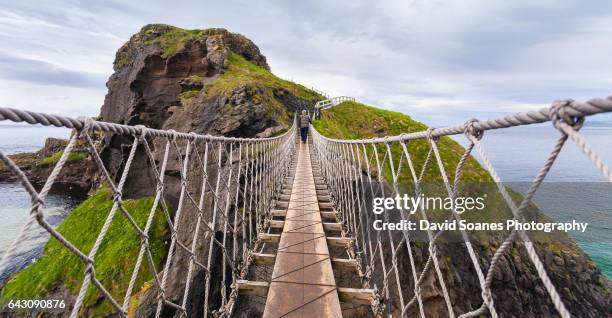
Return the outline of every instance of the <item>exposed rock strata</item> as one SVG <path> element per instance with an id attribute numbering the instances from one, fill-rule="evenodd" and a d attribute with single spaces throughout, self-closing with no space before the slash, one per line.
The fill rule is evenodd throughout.
<path id="1" fill-rule="evenodd" d="M 303 108 L 312 109 L 317 99 L 305 99 L 299 96 L 305 89 L 296 86 L 298 91 L 290 90 L 264 82 L 237 83 L 217 93 L 212 93 L 208 90 L 229 67 L 229 54 L 236 54 L 265 70 L 269 70 L 266 60 L 254 43 L 240 35 L 231 33 L 223 29 L 210 29 L 199 32 L 197 36 L 190 37 L 169 55 L 165 38 L 174 32 L 182 32 L 173 27 L 162 25 L 147 25 L 119 50 L 115 63 L 115 72 L 107 82 L 108 93 L 101 111 L 101 120 L 130 125 L 143 125 L 153 128 L 205 134 L 240 137 L 271 136 L 288 129 L 293 111 Z M 125 197 L 138 197 L 153 194 L 155 187 L 154 173 L 143 149 L 139 147 L 124 189 Z M 129 152 L 132 138 L 110 134 L 105 140 L 103 158 L 112 175 L 117 179 Z M 177 303 L 182 297 L 185 284 L 185 268 L 189 255 L 180 249 L 176 251 L 175 265 L 170 270 L 165 297 Z M 165 174 L 165 198 L 172 206 L 177 207 L 180 188 L 180 167 L 176 153 L 172 151 Z M 189 245 L 195 228 L 197 215 L 195 207 L 191 204 L 185 204 L 178 225 L 178 239 Z M 187 303 L 202 313 L 204 271 L 195 271 L 195 287 Z M 152 291 L 141 296 L 137 316 L 149 318 L 154 312 L 157 301 Z M 158 138 L 150 141 L 158 168 L 162 159 L 166 141 Z M 192 180 L 202 180 L 201 172 L 192 160 L 187 179 Z M 198 249 L 207 249 L 209 240 L 201 232 Z M 189 188 L 190 193 L 200 193 L 199 182 L 192 182 Z M 217 173 L 214 163 L 208 165 L 209 176 L 214 179 Z M 218 277 L 214 276 L 211 289 L 217 290 L 219 286 Z M 213 257 L 220 260 L 220 250 L 215 250 Z M 205 203 L 210 214 L 212 202 Z M 198 261 L 205 264 L 207 259 L 201 256 Z M 167 310 L 163 315 L 172 316 L 172 310 Z M 219 300 L 211 298 L 211 304 L 216 304 Z M 199 144 L 201 150 L 205 145 Z"/>

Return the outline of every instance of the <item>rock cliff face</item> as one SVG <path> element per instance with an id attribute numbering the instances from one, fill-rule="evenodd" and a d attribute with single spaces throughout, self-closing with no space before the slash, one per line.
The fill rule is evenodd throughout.
<path id="1" fill-rule="evenodd" d="M 304 87 L 278 79 L 270 73 L 266 60 L 256 45 L 242 35 L 231 33 L 224 29 L 185 30 L 165 25 L 147 25 L 118 51 L 114 65 L 115 72 L 107 82 L 108 92 L 101 110 L 101 120 L 130 125 L 143 125 L 147 127 L 205 134 L 241 137 L 266 137 L 288 128 L 292 112 L 304 108 L 312 108 L 320 96 Z M 103 156 L 112 173 L 118 170 L 126 154 L 123 150 L 131 142 L 122 136 L 108 136 Z M 140 186 L 142 178 L 138 178 L 139 185 L 128 184 L 126 188 L 128 195 L 138 196 L 150 194 L 147 189 Z M 136 162 L 134 167 L 142 167 L 143 162 Z M 137 160 L 144 160 L 146 156 L 137 156 Z"/>
<path id="2" fill-rule="evenodd" d="M 114 65 L 115 72 L 107 82 L 108 92 L 101 110 L 101 120 L 110 122 L 186 132 L 239 137 L 267 137 L 285 130 L 290 126 L 293 113 L 301 109 L 311 109 L 321 96 L 299 85 L 279 79 L 270 73 L 268 64 L 256 45 L 242 35 L 231 33 L 223 29 L 185 30 L 165 25 L 147 25 L 130 39 L 117 53 Z M 156 186 L 154 174 L 143 148 L 139 147 L 124 189 L 124 198 L 131 198 L 152 195 Z M 112 176 L 118 180 L 133 140 L 125 136 L 108 135 L 104 142 L 102 157 Z M 165 198 L 172 206 L 177 207 L 180 188 L 180 165 L 176 155 L 171 153 L 165 174 Z M 186 204 L 182 211 L 182 216 L 178 223 L 180 240 L 190 246 L 198 212 L 192 204 Z M 172 301 L 177 301 L 182 297 L 185 280 L 184 266 L 175 266 L 170 273 L 165 297 Z M 157 300 L 151 289 L 141 294 L 137 316 L 147 317 L 154 313 Z M 153 155 L 157 164 L 162 161 L 165 140 L 151 140 Z M 197 308 L 202 308 L 201 286 L 196 286 L 188 305 Z M 179 248 L 176 255 L 176 264 L 187 264 L 189 255 Z M 188 180 L 201 180 L 201 172 L 197 169 L 189 169 Z M 196 284 L 203 281 L 204 272 L 194 272 Z M 200 189 L 195 183 L 188 190 L 192 193 L 198 193 Z M 203 235 L 197 239 L 204 246 L 209 239 Z M 209 174 L 215 176 L 216 171 L 215 165 L 209 165 Z M 171 316 L 172 312 L 164 312 L 164 316 Z M 211 202 L 206 202 L 209 212 Z M 197 259 L 204 264 L 206 259 Z M 211 284 L 216 289 L 218 284 Z"/>

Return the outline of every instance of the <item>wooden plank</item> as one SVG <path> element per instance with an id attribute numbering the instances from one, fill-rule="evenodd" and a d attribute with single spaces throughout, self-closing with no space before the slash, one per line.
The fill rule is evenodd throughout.
<path id="1" fill-rule="evenodd" d="M 375 299 L 376 293 L 374 289 L 361 289 L 340 287 L 337 289 L 340 301 L 345 302 L 366 305 L 371 305 Z"/>
<path id="2" fill-rule="evenodd" d="M 309 148 L 308 144 L 299 144 L 296 173 L 293 180 L 291 195 L 285 214 L 285 221 L 275 221 L 275 227 L 283 223 L 283 229 L 275 256 L 267 255 L 258 255 L 259 261 L 268 263 L 275 262 L 263 315 L 264 318 L 289 317 L 342 317 L 340 302 L 338 295 L 330 256 L 318 203 L 315 183 L 312 173 L 310 159 Z"/>
<path id="3" fill-rule="evenodd" d="M 287 201 L 276 201 L 275 206 L 275 208 L 279 209 L 283 209 L 288 207 L 289 206 L 289 202 Z"/>
<path id="4" fill-rule="evenodd" d="M 274 234 L 264 233 L 260 233 L 259 236 L 259 238 L 263 241 L 267 243 L 272 243 L 281 241 L 280 240 L 280 234 Z"/>
<path id="5" fill-rule="evenodd" d="M 329 202 L 320 202 L 319 205 L 320 209 L 323 210 L 333 210 L 333 204 Z"/>
<path id="6" fill-rule="evenodd" d="M 330 192 L 326 189 L 324 190 L 317 190 L 316 192 L 318 196 L 325 196 L 325 195 L 329 196 L 330 194 Z"/>
<path id="7" fill-rule="evenodd" d="M 337 212 L 333 211 L 321 211 L 320 213 L 322 217 L 327 218 L 336 218 L 337 216 Z"/>
<path id="8" fill-rule="evenodd" d="M 271 212 L 272 216 L 275 216 L 282 217 L 286 216 L 287 210 L 285 209 L 272 209 Z"/>
<path id="9" fill-rule="evenodd" d="M 285 222 L 284 221 L 276 220 L 270 220 L 270 227 L 273 228 L 283 228 Z"/>
<path id="10" fill-rule="evenodd" d="M 345 270 L 352 270 L 357 271 L 358 269 L 358 265 L 357 260 L 353 259 L 336 258 L 332 258 L 332 263 L 333 267 L 338 269 Z"/>
<path id="11" fill-rule="evenodd" d="M 341 270 L 357 270 L 358 268 L 357 262 L 355 259 L 333 258 L 331 259 L 332 267 Z M 274 265 L 276 257 L 277 256 L 273 254 L 257 253 L 253 253 L 252 255 L 255 263 L 261 265 Z"/>
<path id="12" fill-rule="evenodd" d="M 342 229 L 342 225 L 341 223 L 333 222 L 325 222 L 324 221 L 323 226 L 326 231 L 341 231 Z"/>
<path id="13" fill-rule="evenodd" d="M 342 247 L 349 247 L 351 243 L 353 240 L 353 238 L 345 237 L 327 237 L 327 244 L 331 246 Z"/>
<path id="14" fill-rule="evenodd" d="M 253 295 L 262 297 L 266 297 L 268 293 L 269 287 L 269 283 L 265 282 L 258 281 L 238 280 L 236 282 L 238 288 L 239 294 L 249 295 Z"/>
<path id="15" fill-rule="evenodd" d="M 256 253 L 252 253 L 253 259 L 256 264 L 265 265 L 273 265 L 275 262 L 276 255 L 272 254 Z"/>
<path id="16" fill-rule="evenodd" d="M 319 202 L 329 202 L 331 201 L 331 197 L 328 195 L 318 195 L 317 197 Z"/>

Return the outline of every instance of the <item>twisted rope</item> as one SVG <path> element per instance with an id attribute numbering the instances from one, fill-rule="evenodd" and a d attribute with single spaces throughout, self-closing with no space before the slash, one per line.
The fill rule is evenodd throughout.
<path id="1" fill-rule="evenodd" d="M 28 232 L 37 223 L 82 261 L 85 267 L 83 279 L 69 317 L 79 317 L 88 289 L 91 285 L 107 300 L 120 316 L 126 317 L 143 261 L 148 263 L 153 277 L 154 290 L 157 294 L 156 316 L 159 317 L 164 307 L 174 308 L 181 317 L 196 315 L 187 308 L 196 268 L 205 272 L 206 286 L 210 285 L 211 253 L 214 245 L 219 246 L 222 256 L 223 276 L 227 270 L 232 271 L 232 277 L 225 280 L 217 296 L 223 300 L 218 314 L 230 316 L 237 293 L 237 275 L 241 270 L 239 257 L 251 253 L 256 246 L 253 236 L 239 236 L 238 232 L 245 233 L 253 222 L 252 208 L 261 209 L 261 213 L 269 213 L 269 202 L 280 193 L 280 185 L 287 174 L 294 150 L 296 133 L 293 125 L 287 132 L 277 137 L 265 138 L 244 138 L 222 137 L 151 129 L 143 126 L 129 126 L 95 121 L 89 118 L 72 118 L 4 108 L 0 108 L 0 120 L 7 120 L 71 128 L 75 131 L 40 192 L 36 191 L 24 173 L 9 157 L 0 152 L 0 159 L 19 180 L 31 198 L 32 205 L 30 216 L 0 261 L 0 273 L 4 270 Z M 78 140 L 84 141 L 91 157 L 104 182 L 111 189 L 113 204 L 91 250 L 86 254 L 45 221 L 43 206 L 47 195 L 66 163 Z M 140 248 L 122 300 L 113 296 L 108 288 L 99 280 L 95 270 L 96 256 L 117 212 L 121 212 L 140 239 Z M 140 227 L 126 208 L 122 199 L 124 186 L 136 157 L 139 153 L 136 149 L 144 149 L 144 155 L 155 178 L 155 194 L 144 228 Z M 121 176 L 117 184 L 103 163 L 95 143 L 90 135 L 91 131 L 101 131 L 134 137 L 128 155 L 122 166 Z M 163 268 L 158 271 L 149 244 L 149 233 L 159 206 L 170 230 L 171 241 Z M 172 217 L 164 199 L 166 167 L 173 151 L 180 166 L 180 189 L 179 203 Z M 179 253 L 188 253 L 188 264 L 181 294 L 168 295 L 167 284 L 171 271 L 184 265 L 179 262 Z M 218 214 L 223 225 L 223 237 L 220 241 L 215 236 L 216 221 L 211 221 L 203 204 L 210 198 L 216 203 L 212 214 Z M 183 233 L 179 227 L 186 213 L 195 213 L 196 227 L 194 233 Z M 201 190 L 199 200 L 193 198 L 189 189 L 192 184 L 190 178 L 192 171 L 201 171 L 201 178 L 195 185 Z M 211 192 L 208 159 L 217 159 L 216 175 L 218 187 Z M 149 143 L 159 137 L 163 141 L 161 167 L 157 166 L 156 155 Z M 199 238 L 202 226 L 206 229 L 206 236 L 210 243 L 207 249 Z M 248 178 L 254 169 L 267 173 L 265 178 Z M 205 143 L 204 154 L 200 153 L 196 145 L 201 142 Z M 205 316 L 213 311 L 205 301 Z M 248 189 L 247 184 L 263 191 L 253 195 L 253 188 Z M 198 260 L 208 255 L 207 266 Z M 230 222 L 230 211 L 234 211 L 233 226 Z M 227 245 L 228 239 L 234 242 L 231 251 Z M 241 208 L 243 212 L 240 224 L 238 212 Z M 183 241 L 182 236 L 190 238 L 189 244 Z M 239 158 L 237 163 L 232 159 L 235 154 Z M 237 200 L 240 195 L 250 200 Z M 213 297 L 207 289 L 206 298 Z"/>
<path id="2" fill-rule="evenodd" d="M 30 216 L 0 260 L 0 273 L 4 270 L 30 229 L 37 223 L 85 264 L 84 277 L 70 316 L 77 317 L 90 284 L 106 298 L 120 316 L 126 316 L 143 261 L 149 264 L 157 297 L 156 317 L 160 316 L 164 306 L 175 308 L 182 317 L 191 316 L 188 306 L 196 268 L 205 272 L 204 317 L 214 312 L 221 316 L 231 315 L 238 294 L 236 280 L 246 274 L 253 254 L 266 246 L 258 239 L 260 232 L 270 232 L 269 221 L 274 199 L 278 196 L 294 154 L 296 131 L 292 128 L 280 136 L 268 138 L 239 138 L 203 135 L 96 121 L 88 118 L 73 118 L 0 107 L 0 119 L 73 129 L 74 133 L 40 192 L 36 191 L 27 177 L 9 157 L 0 152 L 0 159 L 21 183 L 32 200 Z M 516 219 L 521 220 L 522 214 L 542 183 L 568 139 L 572 139 L 607 179 L 612 182 L 612 173 L 579 132 L 586 116 L 612 111 L 612 96 L 581 102 L 570 100 L 556 101 L 551 107 L 484 121 L 473 119 L 461 125 L 379 138 L 356 140 L 342 140 L 326 138 L 313 129 L 313 152 L 331 192 L 331 200 L 339 213 L 338 220 L 342 225 L 341 236 L 355 238 L 346 251 L 348 258 L 357 258 L 364 285 L 382 291 L 371 305 L 375 313 L 391 313 L 394 299 L 399 299 L 400 316 L 406 316 L 411 305 L 418 304 L 420 317 L 425 317 L 421 284 L 433 266 L 450 316 L 454 317 L 454 311 L 439 262 L 436 241 L 443 233 L 428 231 L 429 255 L 421 271 L 417 269 L 412 255 L 410 233 L 404 230 L 399 240 L 388 230 L 385 238 L 380 232 L 373 234 L 369 231 L 370 218 L 364 198 L 386 194 L 383 171 L 389 169 L 392 177 L 392 194 L 400 194 L 398 183 L 406 163 L 417 194 L 430 162 L 435 160 L 449 197 L 457 197 L 462 172 L 471 152 L 475 148 Z M 83 140 L 102 178 L 112 192 L 113 204 L 91 250 L 86 254 L 56 231 L 44 218 L 44 200 L 76 146 L 77 140 Z M 561 135 L 517 208 L 487 157 L 480 141 L 487 130 L 546 122 L 550 120 Z M 96 255 L 117 211 L 123 214 L 140 239 L 140 249 L 122 301 L 115 298 L 96 276 L 95 267 Z M 485 276 L 467 234 L 461 233 L 480 283 L 483 305 L 460 316 L 472 317 L 488 313 L 497 318 L 491 287 L 493 276 L 503 255 L 517 239 L 523 240 L 528 255 L 561 317 L 570 316 L 525 231 L 513 231 L 494 253 Z M 155 180 L 155 196 L 144 227 L 140 228 L 122 202 L 123 189 L 139 147 L 143 148 Z M 105 167 L 90 133 L 95 130 L 134 137 L 117 185 Z M 149 246 L 149 232 L 159 206 L 170 229 L 171 239 L 165 264 L 158 271 Z M 437 142 L 440 137 L 463 133 L 470 142 L 457 164 L 452 184 L 446 173 Z M 171 151 L 181 167 L 178 205 L 172 218 L 164 199 L 165 171 Z M 216 291 L 221 303 L 219 308 L 210 308 L 213 246 L 218 246 L 221 253 L 222 287 Z M 181 295 L 168 296 L 166 286 L 171 271 L 181 265 L 180 252 L 189 255 Z M 429 140 L 430 149 L 418 175 L 406 144 L 413 139 Z M 402 249 L 406 246 L 414 285 L 411 299 L 406 302 L 403 283 L 409 277 L 399 267 L 398 252 Z M 195 213 L 196 225 L 193 233 L 184 233 L 179 225 L 184 217 L 183 213 Z M 156 138 L 163 138 L 165 146 L 160 168 L 149 143 Z M 202 179 L 195 184 L 200 190 L 199 200 L 192 196 L 190 175 L 193 170 L 200 171 Z M 336 98 L 326 103 L 337 104 L 351 98 Z M 212 199 L 212 211 L 206 211 L 205 200 Z M 209 160 L 215 163 L 216 173 L 209 173 Z M 207 242 L 199 241 L 203 226 Z M 393 146 L 400 149 L 398 158 L 394 158 Z M 204 155 L 199 151 L 198 143 L 204 143 Z M 454 209 L 450 218 L 461 219 Z M 427 212 L 420 208 L 423 218 L 427 219 Z M 381 277 L 383 281 L 372 281 L 372 277 Z M 185 242 L 181 236 L 187 236 L 190 241 Z M 391 259 L 387 259 L 386 251 L 390 251 Z M 222 239 L 215 237 L 221 231 Z"/>
<path id="3" fill-rule="evenodd" d="M 332 201 L 342 217 L 357 220 L 369 219 L 366 202 L 350 202 L 367 196 L 369 182 L 369 197 L 384 196 L 386 182 L 382 175 L 386 168 L 391 172 L 390 184 L 393 189 L 393 195 L 399 195 L 398 183 L 402 172 L 402 165 L 405 161 L 409 168 L 409 176 L 415 184 L 416 196 L 420 195 L 420 185 L 433 156 L 449 196 L 454 199 L 458 194 L 462 172 L 471 153 L 475 148 L 485 168 L 496 183 L 503 199 L 511 210 L 515 219 L 523 220 L 522 214 L 541 185 L 568 139 L 572 139 L 608 181 L 612 181 L 612 171 L 590 147 L 579 131 L 583 124 L 585 117 L 604 112 L 612 112 L 612 96 L 605 98 L 596 98 L 583 102 L 568 100 L 557 101 L 547 108 L 484 121 L 472 119 L 462 125 L 440 128 L 432 128 L 419 132 L 368 139 L 344 140 L 324 137 L 313 128 L 313 149 L 332 194 Z M 409 231 L 403 231 L 399 244 L 393 241 L 398 239 L 390 235 L 386 241 L 382 241 L 380 230 L 373 235 L 367 231 L 360 231 L 354 226 L 345 228 L 346 235 L 371 248 L 362 250 L 368 257 L 363 258 L 367 270 L 364 274 L 364 286 L 369 286 L 371 278 L 375 272 L 382 278 L 382 293 L 376 303 L 386 303 L 387 314 L 392 315 L 391 301 L 398 298 L 402 306 L 399 314 L 404 317 L 412 305 L 418 303 L 420 317 L 424 317 L 421 286 L 431 269 L 435 268 L 440 288 L 450 316 L 455 315 L 438 261 L 437 239 L 443 234 L 443 230 L 434 234 L 428 230 L 429 244 L 429 255 L 419 275 L 413 260 Z M 488 158 L 480 141 L 488 130 L 541 123 L 551 121 L 561 135 L 517 208 Z M 474 317 L 486 314 L 497 317 L 491 286 L 494 274 L 502 257 L 517 239 L 523 241 L 529 258 L 547 291 L 552 303 L 561 317 L 571 317 L 527 235 L 525 231 L 512 231 L 493 255 L 485 274 L 482 269 L 479 260 L 466 232 L 460 231 L 480 284 L 482 305 L 474 310 L 464 313 L 459 317 Z M 453 182 L 448 178 L 437 141 L 441 136 L 464 134 L 469 143 L 457 164 Z M 404 242 L 406 244 L 414 287 L 412 298 L 406 304 L 400 283 L 410 280 L 409 276 L 398 277 L 395 291 L 390 286 L 390 275 L 399 272 L 396 253 Z M 416 171 L 406 143 L 415 139 L 427 139 L 431 147 L 418 175 Z M 387 244 L 391 253 L 391 263 L 386 262 L 383 252 Z M 363 156 L 347 156 L 345 149 L 354 149 Z M 458 212 L 453 209 L 449 219 L 461 220 Z M 400 147 L 399 156 L 392 151 L 392 147 Z M 410 218 L 400 209 L 401 217 L 406 220 Z M 423 219 L 427 220 L 427 213 L 421 209 Z M 381 154 L 377 151 L 379 146 L 386 150 Z M 371 147 L 369 159 L 366 144 Z M 377 252 L 381 256 L 378 261 L 374 256 Z M 345 173 L 352 170 L 352 174 Z"/>

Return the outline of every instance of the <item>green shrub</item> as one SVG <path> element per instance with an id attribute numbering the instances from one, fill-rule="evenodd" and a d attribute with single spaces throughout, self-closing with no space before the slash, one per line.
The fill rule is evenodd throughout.
<path id="1" fill-rule="evenodd" d="M 157 38 L 152 42 L 159 43 L 164 51 L 163 57 L 167 58 L 173 55 L 185 46 L 188 41 L 193 40 L 204 37 L 209 31 L 205 29 L 203 30 L 198 29 L 190 30 L 183 29 L 179 28 L 173 28 L 173 29 L 163 34 Z"/>
<path id="2" fill-rule="evenodd" d="M 244 85 L 257 87 L 264 90 L 269 90 L 272 96 L 275 90 L 282 90 L 287 91 L 302 99 L 314 102 L 324 99 L 324 97 L 302 85 L 281 79 L 268 70 L 260 66 L 253 64 L 240 55 L 230 51 L 228 58 L 229 64 L 227 70 L 217 79 L 207 87 L 207 92 L 211 95 L 215 95 L 232 92 L 235 88 Z"/>

